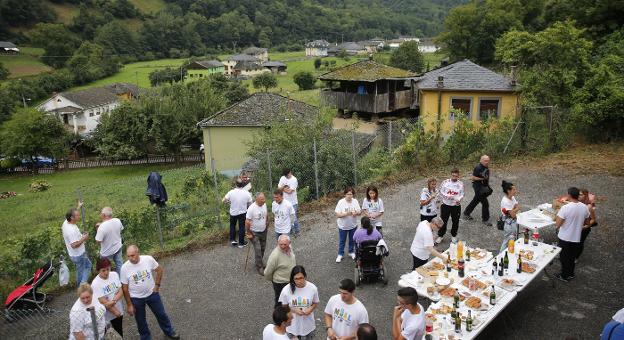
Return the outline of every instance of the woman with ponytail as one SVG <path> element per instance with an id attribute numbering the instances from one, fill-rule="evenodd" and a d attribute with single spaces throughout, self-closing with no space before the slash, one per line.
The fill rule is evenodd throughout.
<path id="1" fill-rule="evenodd" d="M 368 217 L 361 217 L 361 227 L 356 230 L 353 239 L 357 247 L 363 242 L 368 241 L 377 241 L 381 239 L 382 235 L 373 225 L 371 221 Z"/>

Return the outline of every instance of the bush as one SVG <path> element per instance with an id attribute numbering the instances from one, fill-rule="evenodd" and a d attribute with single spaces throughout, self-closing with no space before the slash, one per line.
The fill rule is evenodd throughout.
<path id="1" fill-rule="evenodd" d="M 316 81 L 316 80 L 315 76 L 311 73 L 302 71 L 297 73 L 293 76 L 293 80 L 298 86 L 300 91 L 302 90 L 306 90 L 313 89 L 315 85 Z"/>
<path id="2" fill-rule="evenodd" d="M 31 192 L 40 192 L 48 190 L 51 186 L 47 181 L 43 180 L 36 180 L 30 183 L 29 190 Z"/>

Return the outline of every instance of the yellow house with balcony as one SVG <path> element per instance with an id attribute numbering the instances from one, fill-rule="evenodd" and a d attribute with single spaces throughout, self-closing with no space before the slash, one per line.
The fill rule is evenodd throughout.
<path id="1" fill-rule="evenodd" d="M 453 126 L 455 118 L 452 113 L 458 110 L 464 113 L 470 121 L 477 123 L 486 118 L 516 117 L 520 114 L 518 87 L 515 81 L 476 64 L 466 59 L 428 72 L 413 80 L 416 94 L 416 105 L 419 109 L 419 116 L 426 129 L 435 129 L 437 120 L 442 122 L 440 131 L 444 134 L 450 132 Z"/>

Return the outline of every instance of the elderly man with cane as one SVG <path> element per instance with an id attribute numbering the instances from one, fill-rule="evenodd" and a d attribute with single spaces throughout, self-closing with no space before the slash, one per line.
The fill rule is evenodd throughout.
<path id="1" fill-rule="evenodd" d="M 267 229 L 267 212 L 266 199 L 264 193 L 261 192 L 256 195 L 255 202 L 251 204 L 247 210 L 245 224 L 247 237 L 253 245 L 255 256 L 255 262 L 257 273 L 264 276 L 264 266 L 263 259 L 266 247 Z M 245 264 L 245 271 L 246 269 L 250 251 L 248 248 Z"/>

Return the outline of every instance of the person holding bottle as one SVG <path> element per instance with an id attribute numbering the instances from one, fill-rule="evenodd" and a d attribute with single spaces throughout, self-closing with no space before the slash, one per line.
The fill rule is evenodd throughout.
<path id="1" fill-rule="evenodd" d="M 500 206 L 501 206 L 501 215 L 504 222 L 504 229 L 503 240 L 501 245 L 500 252 L 504 251 L 508 244 L 509 240 L 513 239 L 513 240 L 517 239 L 518 233 L 517 215 L 520 211 L 520 207 L 515 197 L 517 190 L 514 184 L 503 180 L 501 185 L 504 193 Z"/>

